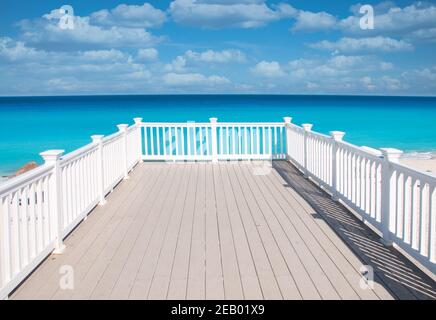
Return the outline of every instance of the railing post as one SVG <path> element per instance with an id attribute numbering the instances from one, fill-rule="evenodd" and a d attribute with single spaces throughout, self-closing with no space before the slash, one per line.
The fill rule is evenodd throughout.
<path id="1" fill-rule="evenodd" d="M 304 164 L 304 175 L 307 179 L 309 175 L 307 167 L 307 157 L 308 159 L 307 147 L 308 133 L 311 131 L 313 124 L 302 124 L 302 126 L 304 130 Z"/>
<path id="2" fill-rule="evenodd" d="M 289 159 L 290 157 L 289 152 L 290 148 L 289 143 L 290 145 L 289 131 L 289 127 L 291 123 L 292 119 L 292 117 L 284 117 L 283 120 L 284 120 L 285 132 L 285 137 L 286 141 L 285 144 L 286 148 L 285 152 L 286 156 L 286 159 Z"/>
<path id="3" fill-rule="evenodd" d="M 138 147 L 137 145 L 138 151 L 138 161 L 141 162 L 142 162 L 142 144 L 143 146 L 142 137 L 142 122 L 143 118 L 137 117 L 138 118 L 134 118 L 137 134 L 137 139 Z"/>
<path id="4" fill-rule="evenodd" d="M 209 118 L 211 125 L 211 131 L 212 139 L 211 143 L 212 143 L 211 147 L 212 157 L 212 161 L 213 163 L 217 163 L 218 161 L 218 153 L 217 134 L 217 118 L 213 117 L 214 118 Z"/>
<path id="5" fill-rule="evenodd" d="M 382 168 L 381 181 L 382 188 L 381 193 L 381 216 L 382 236 L 382 240 L 385 245 L 392 245 L 392 240 L 390 235 L 391 225 L 393 219 L 391 219 L 392 215 L 396 213 L 394 212 L 395 206 L 395 194 L 393 194 L 393 190 L 395 190 L 394 171 L 391 164 L 394 163 L 398 163 L 400 157 L 403 152 L 400 150 L 392 148 L 381 148 L 383 156 Z"/>
<path id="6" fill-rule="evenodd" d="M 331 165 L 332 165 L 331 169 L 332 189 L 332 198 L 335 202 L 339 200 L 338 185 L 338 165 L 337 161 L 338 155 L 338 146 L 339 142 L 341 142 L 345 134 L 345 132 L 337 131 L 330 131 L 331 138 L 333 139 L 332 150 L 332 161 Z"/>
<path id="7" fill-rule="evenodd" d="M 63 217 L 62 213 L 61 192 L 60 170 L 59 165 L 61 157 L 65 150 L 49 150 L 44 152 L 40 153 L 40 155 L 44 160 L 46 165 L 53 166 L 52 173 L 49 183 L 49 196 L 45 199 L 50 199 L 49 205 L 52 224 L 51 227 L 54 232 L 55 236 L 55 248 L 53 252 L 55 254 L 59 254 L 63 253 L 65 249 L 65 245 L 63 243 Z"/>
<path id="8" fill-rule="evenodd" d="M 98 148 L 97 155 L 98 153 L 97 160 L 98 163 L 97 168 L 98 183 L 99 193 L 99 205 L 103 205 L 106 203 L 104 185 L 104 171 L 103 150 L 103 139 L 104 135 L 93 135 L 92 137 L 91 135 L 92 142 L 98 146 Z"/>
<path id="9" fill-rule="evenodd" d="M 129 179 L 128 173 L 127 154 L 127 131 L 128 125 L 126 124 L 119 124 L 117 126 L 120 132 L 122 132 L 123 146 L 123 157 L 124 175 L 124 179 Z"/>

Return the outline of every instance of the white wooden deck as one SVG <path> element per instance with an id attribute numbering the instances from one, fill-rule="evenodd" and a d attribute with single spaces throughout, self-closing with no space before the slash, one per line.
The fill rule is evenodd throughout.
<path id="1" fill-rule="evenodd" d="M 436 299 L 435 283 L 394 250 L 381 244 L 378 237 L 341 205 L 332 201 L 329 196 L 302 177 L 300 173 L 287 162 L 277 160 L 269 174 L 257 175 L 258 167 L 252 163 L 234 162 L 216 164 L 206 163 L 169 164 L 163 163 L 142 163 L 137 166 L 129 179 L 122 182 L 108 198 L 107 204 L 94 210 L 65 240 L 67 248 L 64 254 L 48 257 L 23 283 L 12 295 L 13 299 L 267 299 Z M 64 265 L 73 266 L 75 290 L 61 290 L 59 286 L 59 268 Z M 360 289 L 360 267 L 364 264 L 371 265 L 375 271 L 374 289 Z"/>

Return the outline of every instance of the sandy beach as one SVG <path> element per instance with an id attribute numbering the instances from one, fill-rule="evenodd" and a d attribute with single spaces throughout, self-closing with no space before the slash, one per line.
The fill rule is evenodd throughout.
<path id="1" fill-rule="evenodd" d="M 415 159 L 403 158 L 405 159 L 400 159 L 400 163 L 404 164 L 408 166 L 424 172 L 431 173 L 432 175 L 436 175 L 436 159 L 432 158 L 433 159 Z"/>

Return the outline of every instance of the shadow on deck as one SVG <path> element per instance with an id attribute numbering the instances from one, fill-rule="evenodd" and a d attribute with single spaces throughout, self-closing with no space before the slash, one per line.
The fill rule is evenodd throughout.
<path id="1" fill-rule="evenodd" d="M 283 162 L 275 162 L 274 168 L 283 177 L 288 185 L 284 185 L 295 190 L 314 208 L 313 216 L 320 219 L 324 219 L 329 225 L 340 237 L 359 257 L 366 264 L 373 268 L 375 276 L 374 280 L 385 286 L 396 299 L 436 299 L 436 287 L 434 281 L 392 247 L 387 247 L 380 241 L 380 237 L 355 216 L 342 204 L 331 200 L 331 196 L 310 181 L 304 178 L 300 171 L 290 164 Z"/>

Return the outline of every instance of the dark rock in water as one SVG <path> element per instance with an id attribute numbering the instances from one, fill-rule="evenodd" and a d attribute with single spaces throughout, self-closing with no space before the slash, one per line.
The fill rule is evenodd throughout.
<path id="1" fill-rule="evenodd" d="M 26 164 L 21 168 L 15 172 L 12 176 L 13 177 L 15 177 L 20 175 L 37 167 L 39 165 L 36 162 L 32 161 L 33 162 L 29 162 Z"/>

